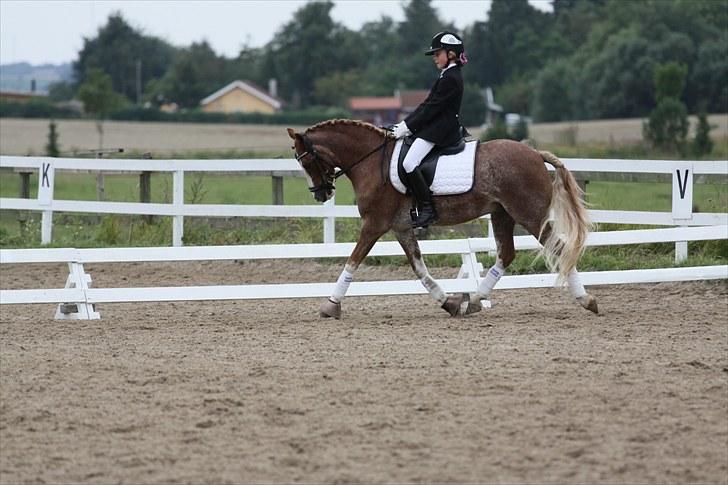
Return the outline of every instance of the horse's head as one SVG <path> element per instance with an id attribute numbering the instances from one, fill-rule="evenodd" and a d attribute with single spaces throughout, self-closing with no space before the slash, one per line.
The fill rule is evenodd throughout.
<path id="1" fill-rule="evenodd" d="M 335 189 L 334 183 L 336 162 L 332 153 L 327 148 L 320 146 L 315 147 L 313 141 L 305 134 L 297 133 L 293 130 L 289 128 L 287 130 L 289 135 L 294 141 L 293 149 L 297 160 L 301 165 L 309 181 L 309 189 L 314 195 L 315 200 L 321 202 L 325 202 L 333 196 Z"/>

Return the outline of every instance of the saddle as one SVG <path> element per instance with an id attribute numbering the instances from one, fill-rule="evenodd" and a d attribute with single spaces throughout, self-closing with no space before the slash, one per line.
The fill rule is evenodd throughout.
<path id="1" fill-rule="evenodd" d="M 449 146 L 440 147 L 436 146 L 425 156 L 419 166 L 428 186 L 432 185 L 435 175 L 438 161 L 440 156 L 449 155 L 454 155 L 463 152 L 466 147 L 466 142 L 465 138 L 461 138 L 457 143 Z M 399 177 L 410 193 L 408 179 L 407 175 L 403 167 L 403 162 L 415 138 L 415 136 L 404 137 L 399 155 L 397 169 Z"/>

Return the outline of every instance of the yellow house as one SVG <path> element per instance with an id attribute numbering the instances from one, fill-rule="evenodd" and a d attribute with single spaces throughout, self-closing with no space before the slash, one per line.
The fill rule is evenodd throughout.
<path id="1" fill-rule="evenodd" d="M 208 112 L 235 113 L 251 113 L 256 112 L 270 114 L 277 112 L 281 108 L 282 104 L 280 100 L 254 85 L 244 81 L 236 80 L 207 97 L 200 102 L 203 111 Z"/>

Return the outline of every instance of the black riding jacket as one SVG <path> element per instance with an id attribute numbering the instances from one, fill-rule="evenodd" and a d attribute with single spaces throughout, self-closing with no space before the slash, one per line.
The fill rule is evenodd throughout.
<path id="1" fill-rule="evenodd" d="M 407 126 L 415 137 L 424 139 L 440 146 L 446 146 L 457 143 L 461 137 L 459 115 L 463 93 L 463 81 L 460 65 L 455 65 L 444 70 L 432 87 L 430 92 L 426 99 L 409 115 L 405 119 Z"/>

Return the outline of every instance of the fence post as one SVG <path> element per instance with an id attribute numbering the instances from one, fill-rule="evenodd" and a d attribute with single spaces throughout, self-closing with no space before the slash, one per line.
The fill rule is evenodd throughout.
<path id="1" fill-rule="evenodd" d="M 323 223 L 323 243 L 335 243 L 335 217 L 329 216 L 324 218 Z M 335 206 L 335 193 L 323 206 L 325 212 L 328 212 L 328 209 L 333 209 Z"/>
<path id="2" fill-rule="evenodd" d="M 184 219 L 182 212 L 184 205 L 184 171 L 178 170 L 173 173 L 173 205 L 175 210 L 175 214 L 173 217 L 173 247 L 182 246 Z"/>
<path id="3" fill-rule="evenodd" d="M 273 205 L 284 205 L 283 177 L 282 176 L 273 175 L 272 178 Z"/>
<path id="4" fill-rule="evenodd" d="M 139 193 L 141 203 L 151 203 L 151 171 L 142 171 L 139 176 Z M 153 221 L 153 216 L 148 214 L 143 216 L 143 220 L 150 225 Z M 151 154 L 147 152 L 142 155 L 142 159 L 152 159 Z"/>
<path id="5" fill-rule="evenodd" d="M 97 201 L 105 201 L 105 178 L 103 172 L 99 171 L 96 176 L 97 192 Z M 100 150 L 96 152 L 96 159 L 103 159 L 103 152 Z"/>
<path id="6" fill-rule="evenodd" d="M 693 166 L 692 162 L 686 162 L 676 161 L 673 166 L 672 177 L 672 212 L 673 222 L 677 225 L 684 226 L 692 220 L 693 202 Z M 675 262 L 679 263 L 688 259 L 688 245 L 687 241 L 675 241 Z"/>
<path id="7" fill-rule="evenodd" d="M 494 230 L 492 223 L 492 219 L 490 215 L 488 215 L 488 233 L 487 238 L 490 239 L 495 239 Z M 488 254 L 492 257 L 497 257 L 497 251 L 489 251 Z"/>
<path id="8" fill-rule="evenodd" d="M 41 245 L 52 243 L 52 223 L 53 213 L 52 209 L 54 193 L 54 165 L 50 162 L 43 162 L 39 173 L 38 194 L 38 202 L 40 206 L 44 206 L 49 209 L 42 211 L 41 230 Z"/>
<path id="9" fill-rule="evenodd" d="M 29 199 L 30 197 L 30 176 L 32 172 L 27 172 L 21 171 L 19 173 L 20 179 L 19 196 L 20 198 Z M 22 228 L 27 221 L 28 217 L 28 211 L 18 211 L 17 219 Z"/>

